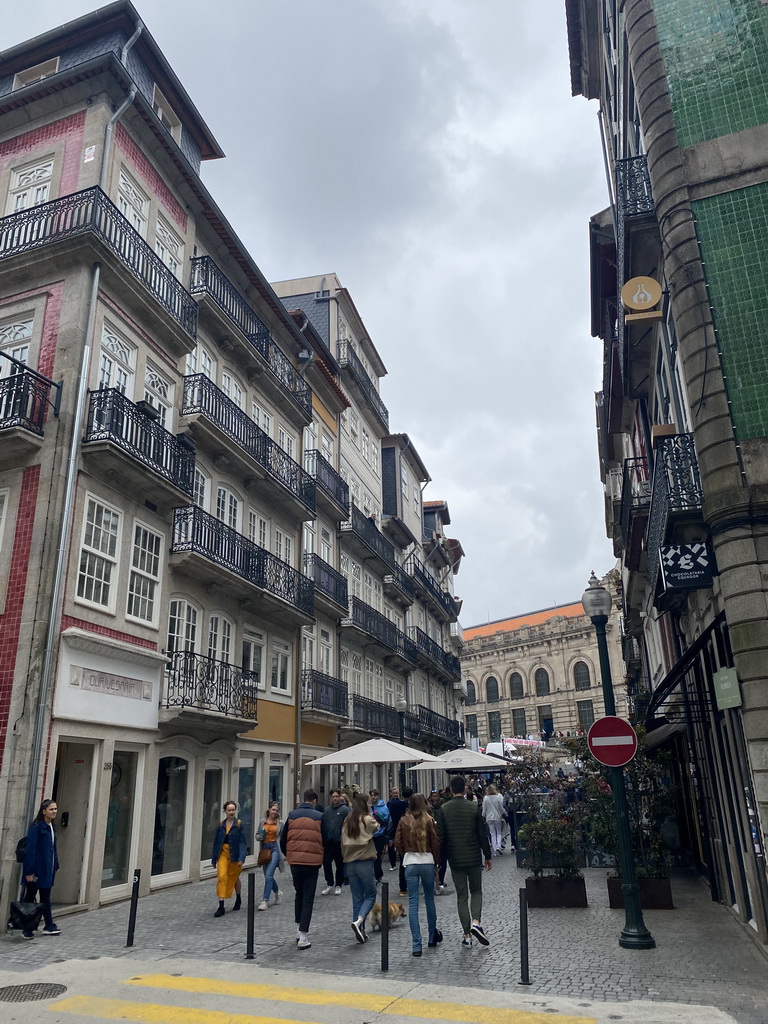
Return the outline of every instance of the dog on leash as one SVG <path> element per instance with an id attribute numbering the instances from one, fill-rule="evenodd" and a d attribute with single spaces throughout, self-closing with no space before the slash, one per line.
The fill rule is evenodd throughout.
<path id="1" fill-rule="evenodd" d="M 406 917 L 406 912 L 402 904 L 395 902 L 388 902 L 387 907 L 389 926 L 391 927 L 395 924 L 397 920 Z M 371 926 L 371 930 L 377 929 L 381 930 L 382 918 L 382 905 L 378 903 L 373 906 L 370 916 Z"/>

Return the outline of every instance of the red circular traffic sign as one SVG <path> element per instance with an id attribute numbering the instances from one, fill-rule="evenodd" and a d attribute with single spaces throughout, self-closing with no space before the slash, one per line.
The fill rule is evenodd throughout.
<path id="1" fill-rule="evenodd" d="M 602 764 L 613 767 L 623 766 L 633 758 L 637 750 L 638 742 L 635 730 L 627 721 L 615 716 L 607 716 L 595 721 L 589 729 L 587 739 L 590 752 Z"/>

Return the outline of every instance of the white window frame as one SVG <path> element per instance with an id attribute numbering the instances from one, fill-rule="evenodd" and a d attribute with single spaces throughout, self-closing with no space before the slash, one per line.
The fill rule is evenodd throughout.
<path id="1" fill-rule="evenodd" d="M 98 388 L 114 388 L 129 399 L 133 398 L 135 383 L 135 373 L 137 349 L 111 322 L 107 321 L 103 323 L 98 369 Z"/>
<path id="2" fill-rule="evenodd" d="M 118 193 L 118 208 L 142 238 L 146 238 L 149 207 L 149 198 L 130 173 L 122 165 L 119 170 Z"/>
<path id="3" fill-rule="evenodd" d="M 196 465 L 194 474 L 193 493 L 193 500 L 196 505 L 206 511 L 209 511 L 211 490 L 211 477 L 206 474 L 200 467 Z"/>
<path id="4" fill-rule="evenodd" d="M 202 620 L 201 610 L 194 604 L 188 601 L 187 597 L 172 595 L 169 602 L 167 652 L 169 654 L 181 651 L 195 653 L 198 648 L 198 625 Z M 171 624 L 172 618 L 183 625 L 184 633 L 171 633 Z M 181 641 L 181 645 L 177 646 L 173 641 Z M 177 606 L 175 616 L 173 610 L 175 605 Z"/>
<path id="5" fill-rule="evenodd" d="M 131 546 L 131 555 L 126 602 L 126 619 L 155 627 L 158 626 L 162 580 L 163 553 L 165 542 L 163 535 L 156 532 L 146 524 L 137 519 L 133 524 L 134 528 Z M 142 603 L 148 603 L 151 607 L 151 615 L 140 615 L 129 611 L 132 598 Z M 138 535 L 140 531 L 154 541 L 155 552 L 144 548 L 137 549 Z M 137 593 L 135 587 L 140 580 L 145 593 Z"/>
<path id="6" fill-rule="evenodd" d="M 123 516 L 121 512 L 94 494 L 86 493 L 85 497 L 78 566 L 75 590 L 75 602 L 114 614 L 115 610 L 119 575 L 119 560 L 121 548 Z M 93 600 L 80 593 L 81 581 L 91 578 L 95 581 L 95 576 L 83 575 L 83 561 L 85 557 L 104 564 L 105 571 L 100 582 L 101 586 L 107 588 L 109 598 L 106 602 Z M 102 532 L 113 541 L 105 550 L 98 544 L 86 544 L 86 537 L 90 525 Z M 115 531 L 110 528 L 105 532 L 102 525 L 105 513 L 114 518 Z M 100 523 L 89 519 L 92 504 L 95 509 L 101 509 Z"/>
<path id="7" fill-rule="evenodd" d="M 257 689 L 263 692 L 266 688 L 265 670 L 266 666 L 266 637 L 264 633 L 246 627 L 243 632 L 242 649 L 242 669 L 257 676 Z"/>
<path id="8" fill-rule="evenodd" d="M 153 109 L 159 119 L 176 143 L 180 144 L 182 131 L 181 126 L 181 121 L 173 108 L 165 96 L 155 82 L 154 86 L 152 103 Z"/>
<path id="9" fill-rule="evenodd" d="M 206 639 L 206 656 L 227 664 L 232 664 L 232 655 L 235 630 L 233 623 L 227 616 L 219 612 L 213 612 L 208 619 L 208 629 Z"/>
<path id="10" fill-rule="evenodd" d="M 48 77 L 57 73 L 59 69 L 60 57 L 56 56 L 22 71 L 15 73 L 13 81 L 12 92 L 43 80 Z"/>
<path id="11" fill-rule="evenodd" d="M 170 431 L 172 427 L 173 403 L 173 383 L 148 360 L 145 367 L 144 386 L 144 401 L 158 412 L 158 422 L 165 429 Z"/>
<path id="12" fill-rule="evenodd" d="M 173 229 L 163 215 L 158 213 L 156 222 L 155 235 L 155 252 L 177 279 L 182 280 L 184 273 L 184 241 Z"/>
<path id="13" fill-rule="evenodd" d="M 37 158 L 34 162 L 13 168 L 6 209 L 6 213 L 10 214 L 35 207 L 48 201 L 51 197 L 51 189 L 55 157 L 52 155 L 44 159 Z"/>
<path id="14" fill-rule="evenodd" d="M 290 645 L 285 641 L 273 637 L 270 646 L 270 688 L 272 692 L 286 696 L 290 696 L 292 692 L 291 665 L 291 657 L 292 653 Z"/>

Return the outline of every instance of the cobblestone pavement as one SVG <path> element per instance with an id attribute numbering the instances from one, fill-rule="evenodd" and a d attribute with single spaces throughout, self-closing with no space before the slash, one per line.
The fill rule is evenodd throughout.
<path id="1" fill-rule="evenodd" d="M 411 957 L 410 931 L 405 920 L 390 931 L 389 978 L 425 982 L 576 998 L 588 1001 L 654 1000 L 718 1007 L 741 1024 L 768 1023 L 768 960 L 725 908 L 712 902 L 700 878 L 682 873 L 673 878 L 674 911 L 647 911 L 644 918 L 658 945 L 654 951 L 621 950 L 617 941 L 624 919 L 623 912 L 609 910 L 604 870 L 586 870 L 589 909 L 529 911 L 531 987 L 519 988 L 519 890 L 525 875 L 508 855 L 495 859 L 493 870 L 484 874 L 484 927 L 491 940 L 491 947 L 462 948 L 453 887 L 435 899 L 444 942 L 417 961 Z M 17 972 L 67 960 L 124 957 L 146 961 L 201 958 L 242 963 L 245 954 L 246 910 L 214 920 L 215 880 L 161 890 L 139 900 L 134 948 L 125 948 L 129 906 L 124 902 L 88 912 L 58 917 L 63 935 L 25 942 L 14 933 L 0 939 L 0 970 Z M 311 931 L 312 949 L 296 951 L 291 878 L 286 871 L 279 877 L 284 893 L 282 903 L 256 915 L 255 963 L 261 967 L 381 978 L 381 948 L 376 931 L 364 947 L 356 943 L 350 927 L 351 899 L 346 886 L 341 896 L 320 896 L 321 874 Z M 398 896 L 397 873 L 385 870 L 384 880 L 390 882 L 390 899 L 408 904 Z M 256 903 L 261 899 L 261 871 L 256 874 Z"/>

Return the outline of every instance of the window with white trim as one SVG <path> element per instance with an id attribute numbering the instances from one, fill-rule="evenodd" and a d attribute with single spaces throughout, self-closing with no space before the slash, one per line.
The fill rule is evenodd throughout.
<path id="1" fill-rule="evenodd" d="M 80 601 L 114 610 L 118 555 L 119 551 L 121 513 L 95 498 L 87 498 L 84 519 L 76 595 Z"/>
<path id="2" fill-rule="evenodd" d="M 166 128 L 178 145 L 181 140 L 181 122 L 170 103 L 158 87 L 156 83 L 154 86 L 152 106 L 154 111 L 161 122 Z"/>
<path id="3" fill-rule="evenodd" d="M 328 564 L 332 564 L 332 553 L 333 549 L 332 544 L 333 540 L 331 531 L 326 527 L 321 526 L 320 535 L 320 558 Z"/>
<path id="4" fill-rule="evenodd" d="M 362 428 L 361 440 L 362 438 L 361 447 L 363 457 L 366 462 L 370 463 L 371 457 L 371 440 L 368 431 L 364 428 Z"/>
<path id="5" fill-rule="evenodd" d="M 273 691 L 285 694 L 290 693 L 290 648 L 287 643 L 273 638 L 271 644 L 271 687 Z"/>
<path id="6" fill-rule="evenodd" d="M 27 364 L 29 360 L 33 322 L 32 318 L 23 320 L 19 319 L 0 325 L 0 362 L 0 381 L 19 377 L 15 384 L 7 384 L 0 395 L 0 418 L 9 418 L 18 415 L 19 408 L 26 406 L 26 384 L 20 375 L 24 372 L 19 364 Z"/>
<path id="7" fill-rule="evenodd" d="M 278 428 L 277 441 L 280 448 L 287 453 L 290 457 L 295 460 L 296 450 L 296 439 L 281 426 Z"/>
<path id="8" fill-rule="evenodd" d="M 251 417 L 254 422 L 258 426 L 270 437 L 272 437 L 273 431 L 273 419 L 271 414 L 267 411 L 256 401 L 252 401 L 252 408 Z"/>
<path id="9" fill-rule="evenodd" d="M 235 530 L 239 530 L 239 500 L 235 494 L 228 488 L 222 485 L 217 486 L 216 508 L 215 517 Z"/>
<path id="10" fill-rule="evenodd" d="M 244 409 L 244 390 L 239 380 L 229 371 L 223 371 L 221 381 L 221 389 L 225 395 L 231 399 L 238 408 Z"/>
<path id="11" fill-rule="evenodd" d="M 349 649 L 345 648 L 341 648 L 340 653 L 340 676 L 341 680 L 348 683 L 349 681 L 350 653 Z"/>
<path id="12" fill-rule="evenodd" d="M 358 414 L 351 410 L 350 419 L 350 438 L 355 447 L 359 447 L 359 439 L 360 423 Z"/>
<path id="13" fill-rule="evenodd" d="M 145 370 L 144 393 L 144 400 L 158 412 L 158 422 L 166 430 L 171 430 L 171 412 L 173 404 L 173 386 L 170 380 L 148 361 Z"/>
<path id="14" fill-rule="evenodd" d="M 400 487 L 402 507 L 404 511 L 409 506 L 409 479 L 407 466 L 401 457 L 400 464 Z"/>
<path id="15" fill-rule="evenodd" d="M 231 652 L 233 628 L 231 622 L 222 615 L 214 614 L 209 619 L 207 654 L 208 658 L 221 661 L 227 663 L 231 663 Z"/>
<path id="16" fill-rule="evenodd" d="M 158 608 L 157 602 L 160 580 L 162 537 L 136 521 L 134 525 L 134 533 L 126 612 L 127 617 L 137 619 L 152 624 L 156 624 Z"/>
<path id="17" fill-rule="evenodd" d="M 379 703 L 383 703 L 384 699 L 384 685 L 383 666 L 377 663 L 375 666 L 375 698 Z"/>
<path id="18" fill-rule="evenodd" d="M 12 174 L 6 211 L 9 214 L 36 206 L 46 202 L 51 198 L 50 193 L 54 162 L 54 157 L 14 169 Z"/>
<path id="19" fill-rule="evenodd" d="M 394 706 L 394 679 L 389 675 L 385 677 L 385 698 L 384 702 L 389 706 Z"/>
<path id="20" fill-rule="evenodd" d="M 59 68 L 60 57 L 57 56 L 26 69 L 15 74 L 13 79 L 12 90 L 13 91 L 35 83 L 58 72 Z"/>
<path id="21" fill-rule="evenodd" d="M 274 531 L 274 553 L 277 558 L 293 566 L 293 536 L 276 527 Z"/>
<path id="22" fill-rule="evenodd" d="M 181 279 L 184 272 L 184 243 L 163 217 L 158 214 L 155 235 L 155 251 L 162 261 L 177 278 Z"/>
<path id="23" fill-rule="evenodd" d="M 136 349 L 122 334 L 109 323 L 105 321 L 102 332 L 99 363 L 99 388 L 114 388 L 127 397 L 132 398 L 136 359 Z"/>
<path id="24" fill-rule="evenodd" d="M 321 628 L 319 636 L 319 671 L 327 675 L 331 675 L 333 645 L 332 644 L 332 638 L 330 630 Z"/>
<path id="25" fill-rule="evenodd" d="M 362 579 L 362 569 L 361 565 L 353 560 L 350 560 L 350 572 L 349 583 L 351 592 L 354 596 L 361 597 Z"/>
<path id="26" fill-rule="evenodd" d="M 198 344 L 193 352 L 187 354 L 185 365 L 185 375 L 190 376 L 199 373 L 204 375 L 213 381 L 215 378 L 215 360 L 209 351 L 203 346 Z"/>
<path id="27" fill-rule="evenodd" d="M 326 460 L 333 466 L 334 446 L 332 437 L 324 431 L 321 434 L 321 453 Z"/>
<path id="28" fill-rule="evenodd" d="M 356 652 L 352 652 L 351 661 L 351 677 L 350 688 L 353 693 L 358 695 L 362 695 L 362 656 Z"/>
<path id="29" fill-rule="evenodd" d="M 263 633 L 253 630 L 246 629 L 243 636 L 242 653 L 242 670 L 251 676 L 251 682 L 260 690 L 266 690 L 266 682 L 264 676 L 265 652 L 265 637 Z"/>
<path id="30" fill-rule="evenodd" d="M 315 645 L 314 628 L 311 626 L 305 626 L 302 630 L 302 655 L 301 666 L 303 670 L 314 669 L 315 665 Z"/>
<path id="31" fill-rule="evenodd" d="M 364 696 L 370 700 L 374 700 L 375 687 L 374 678 L 374 664 L 373 660 L 369 658 L 365 658 L 364 665 Z"/>
<path id="32" fill-rule="evenodd" d="M 194 503 L 204 510 L 208 510 L 210 490 L 210 478 L 200 469 L 196 466 L 194 475 L 193 492 L 193 497 Z"/>
<path id="33" fill-rule="evenodd" d="M 197 648 L 197 626 L 199 610 L 185 599 L 181 598 L 172 598 L 169 607 L 169 619 L 167 649 L 168 655 L 177 652 L 195 652 Z"/>
<path id="34" fill-rule="evenodd" d="M 119 173 L 118 194 L 118 207 L 120 211 L 144 239 L 147 233 L 147 218 L 149 206 L 149 199 L 135 180 L 122 166 Z"/>

